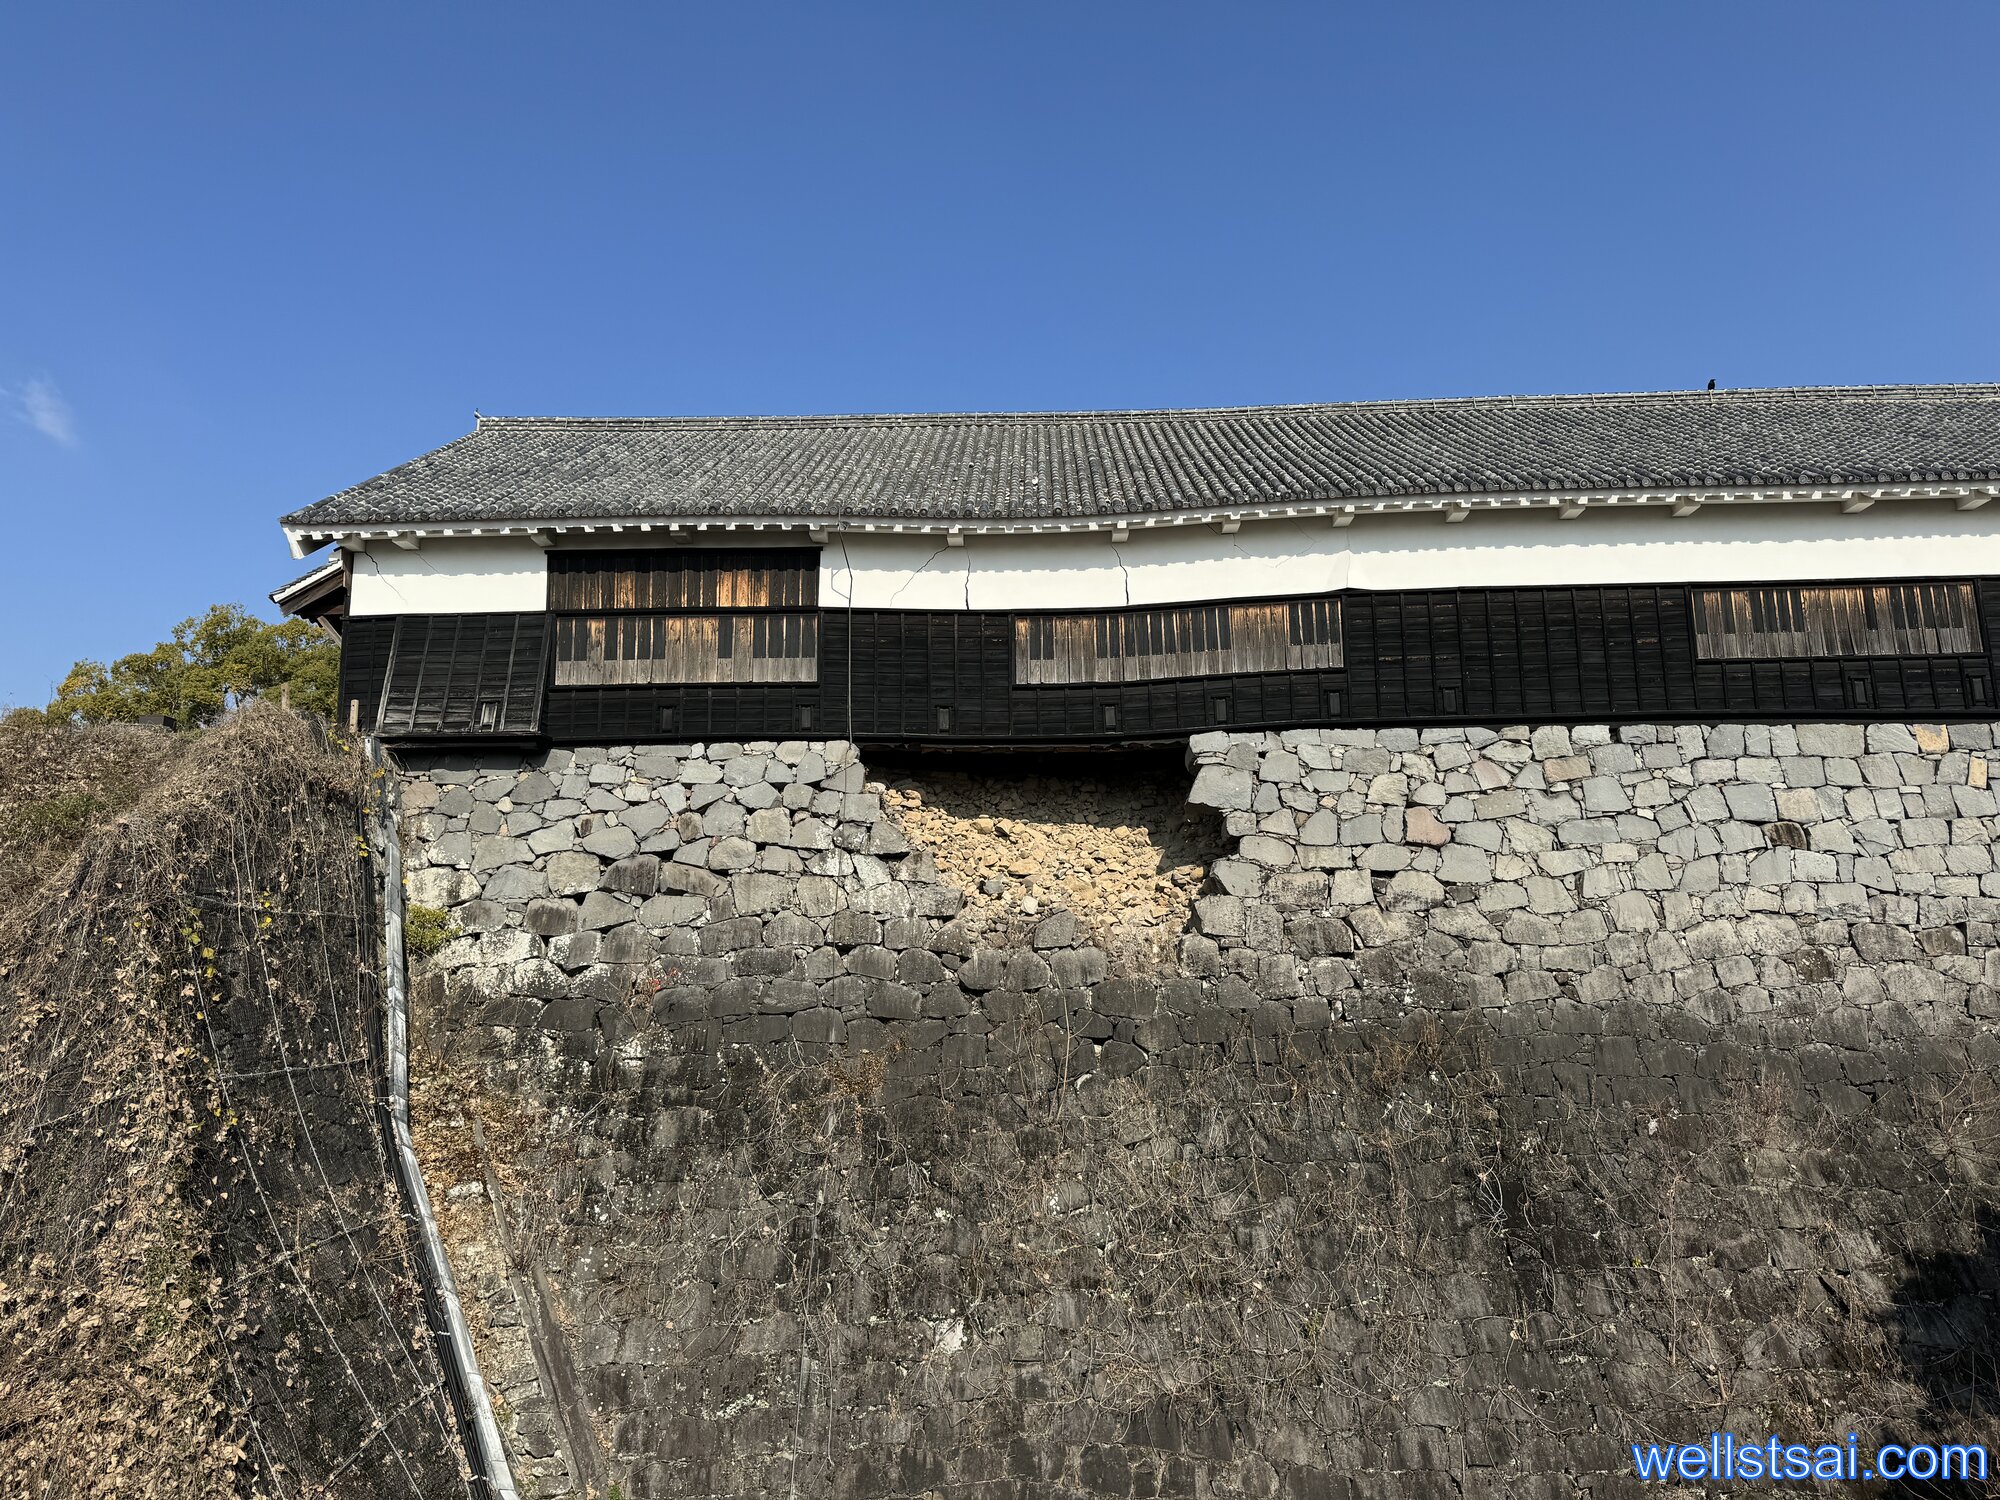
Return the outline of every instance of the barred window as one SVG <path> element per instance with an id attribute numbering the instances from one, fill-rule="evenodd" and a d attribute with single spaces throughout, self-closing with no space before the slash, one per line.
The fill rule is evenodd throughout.
<path id="1" fill-rule="evenodd" d="M 1019 685 L 1113 683 L 1343 666 L 1340 607 L 1337 598 L 1266 604 L 1228 604 L 1015 617 L 1014 680 Z"/>
<path id="2" fill-rule="evenodd" d="M 566 615 L 556 618 L 556 686 L 647 684 L 814 682 L 817 677 L 818 617 L 813 613 L 762 613 Z"/>
<path id="3" fill-rule="evenodd" d="M 549 555 L 550 609 L 583 611 L 705 609 L 768 609 L 815 606 L 818 601 L 818 549 L 815 548 L 673 548 L 555 551 Z"/>
<path id="4" fill-rule="evenodd" d="M 550 610 L 555 613 L 555 679 L 556 686 L 816 682 L 818 550 L 798 548 L 664 548 L 558 551 L 550 554 Z"/>
<path id="5" fill-rule="evenodd" d="M 1747 659 L 1943 655 L 1980 652 L 1983 645 L 1973 585 L 1965 583 L 1830 586 L 1794 586 L 1695 590 L 1694 600 L 1696 654 L 1703 659 Z"/>

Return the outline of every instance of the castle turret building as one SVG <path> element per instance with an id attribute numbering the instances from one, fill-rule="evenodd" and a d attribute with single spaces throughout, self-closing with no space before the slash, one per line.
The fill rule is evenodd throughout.
<path id="1" fill-rule="evenodd" d="M 342 702 L 359 725 L 400 740 L 530 740 L 558 744 L 805 737 L 1009 746 L 1162 741 L 1218 729 L 1577 721 L 1994 717 L 2000 630 L 2000 387 L 1916 386 L 1498 398 L 1152 412 L 778 418 L 481 418 L 467 436 L 283 518 L 297 555 L 335 546 L 335 558 L 273 596 L 289 610 L 336 624 L 343 634 Z"/>

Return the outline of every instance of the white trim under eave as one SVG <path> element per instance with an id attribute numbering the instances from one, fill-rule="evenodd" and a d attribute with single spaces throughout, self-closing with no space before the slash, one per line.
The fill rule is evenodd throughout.
<path id="1" fill-rule="evenodd" d="M 1882 500 L 1951 499 L 1960 511 L 1973 510 L 2000 496 L 2000 482 L 1957 483 L 1520 492 L 1328 500 L 1123 515 L 1012 520 L 792 516 L 599 518 L 569 520 L 541 517 L 515 522 L 377 525 L 326 528 L 284 527 L 292 553 L 300 559 L 330 542 L 356 549 L 378 540 L 413 549 L 427 539 L 525 537 L 544 545 L 554 536 L 662 532 L 681 540 L 690 534 L 807 530 L 815 539 L 836 532 L 980 536 L 1118 532 L 1195 525 L 1219 525 L 1230 532 L 1246 521 L 1325 518 L 1342 527 L 1363 516 L 1442 513 L 1447 521 L 1462 521 L 1481 512 L 1546 510 L 1563 519 L 1575 519 L 1590 510 L 1671 507 L 1675 516 L 1689 516 L 1706 506 L 1808 503 L 1838 503 L 1843 513 L 1855 514 Z"/>

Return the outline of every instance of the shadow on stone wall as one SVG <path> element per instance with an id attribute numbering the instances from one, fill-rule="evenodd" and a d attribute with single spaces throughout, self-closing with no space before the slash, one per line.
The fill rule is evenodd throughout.
<path id="1" fill-rule="evenodd" d="M 1968 1434 L 1990 1426 L 2000 1407 L 2000 1209 L 1989 1203 L 1979 1207 L 1971 1227 L 1972 1249 L 1942 1249 L 1919 1258 L 1890 1297 L 1896 1345 L 1906 1377 L 1927 1394 L 1921 1419 L 1898 1438 L 1903 1443 L 1972 1441 Z M 1890 1487 L 1886 1494 L 1911 1500 L 1943 1500 L 1990 1495 L 1993 1488 L 1979 1483 L 1904 1480 Z"/>
<path id="2" fill-rule="evenodd" d="M 526 1098 L 483 1092 L 468 1068 L 461 1097 L 517 1140 L 506 1212 L 559 1280 L 587 1397 L 606 1425 L 611 1464 L 627 1495 L 1559 1496 L 1620 1493 L 1631 1441 L 1699 1441 L 1709 1432 L 1911 1434 L 1993 1442 L 1993 1410 L 1949 1406 L 1966 1389 L 1988 1393 L 1964 1299 L 1990 1282 L 1990 1259 L 1961 1252 L 1975 1205 L 2000 1203 L 2000 1100 L 1967 1055 L 1937 1042 L 1878 1055 L 1877 1109 L 1841 1110 L 1799 1064 L 1805 1034 L 1683 1024 L 1634 1007 L 1408 1017 L 1309 1033 L 1204 1012 L 1185 988 L 1132 986 L 1114 1006 L 1175 1028 L 1180 1040 L 1129 1074 L 1104 1072 L 1097 1045 L 1124 1017 L 1009 996 L 977 1066 L 954 1064 L 901 1022 L 873 1049 L 732 1046 L 726 1019 L 664 1021 L 599 1093 L 600 1063 L 566 1041 Z"/>

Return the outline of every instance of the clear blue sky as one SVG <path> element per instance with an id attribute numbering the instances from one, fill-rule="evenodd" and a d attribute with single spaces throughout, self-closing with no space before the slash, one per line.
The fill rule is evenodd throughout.
<path id="1" fill-rule="evenodd" d="M 465 432 L 473 413 L 673 413 L 1140 407 L 1703 385 L 1990 380 L 2000 375 L 2000 136 L 1988 81 L 2000 36 L 1994 4 L 1317 4 L 841 3 L 807 6 L 11 5 L 0 59 L 0 704 L 42 701 L 72 658 L 137 650 L 210 601 L 251 602 L 293 573 L 275 517 Z"/>

